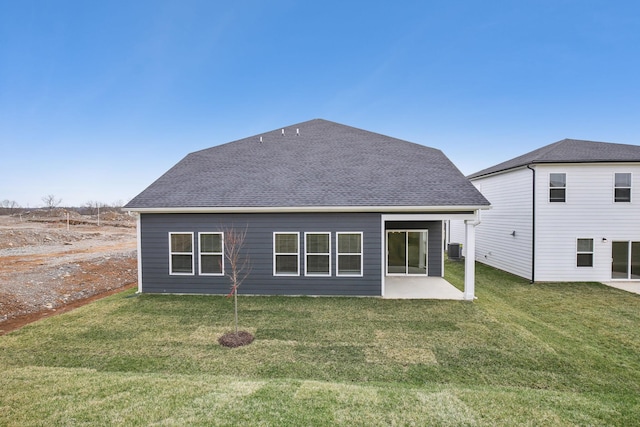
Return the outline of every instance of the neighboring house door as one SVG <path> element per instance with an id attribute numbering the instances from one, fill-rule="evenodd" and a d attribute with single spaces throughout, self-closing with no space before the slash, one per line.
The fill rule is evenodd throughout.
<path id="1" fill-rule="evenodd" d="M 427 275 L 427 256 L 428 234 L 427 230 L 387 230 L 387 275 Z"/>
<path id="2" fill-rule="evenodd" d="M 620 241 L 612 241 L 612 279 L 625 279 L 640 280 L 640 242 Z"/>

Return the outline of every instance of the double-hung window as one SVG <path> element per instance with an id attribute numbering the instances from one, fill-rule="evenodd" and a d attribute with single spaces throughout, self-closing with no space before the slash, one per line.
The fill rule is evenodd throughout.
<path id="1" fill-rule="evenodd" d="M 631 173 L 615 173 L 614 194 L 614 202 L 631 202 Z"/>
<path id="2" fill-rule="evenodd" d="M 305 275 L 310 276 L 331 276 L 331 233 L 327 232 L 305 232 Z"/>
<path id="3" fill-rule="evenodd" d="M 273 274 L 275 275 L 290 276 L 299 276 L 299 232 L 274 232 L 273 242 L 274 246 L 274 255 Z"/>
<path id="4" fill-rule="evenodd" d="M 193 234 L 192 232 L 183 233 L 170 232 L 169 235 L 169 249 L 170 253 L 169 260 L 169 268 L 170 274 L 177 275 L 194 275 Z"/>
<path id="5" fill-rule="evenodd" d="M 204 275 L 224 275 L 224 234 L 221 232 L 204 232 L 199 234 L 199 274 Z"/>
<path id="6" fill-rule="evenodd" d="M 337 276 L 363 276 L 362 263 L 363 253 L 362 246 L 362 232 L 336 232 L 337 242 Z"/>
<path id="7" fill-rule="evenodd" d="M 566 173 L 550 173 L 549 180 L 549 202 L 566 202 Z"/>
<path id="8" fill-rule="evenodd" d="M 577 267 L 593 267 L 593 251 L 594 253 L 593 239 L 589 238 L 577 238 Z"/>

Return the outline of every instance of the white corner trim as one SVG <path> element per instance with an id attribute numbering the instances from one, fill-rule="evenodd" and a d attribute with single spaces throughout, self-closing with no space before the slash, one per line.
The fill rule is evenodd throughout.
<path id="1" fill-rule="evenodd" d="M 136 220 L 137 248 L 137 277 L 138 281 L 137 292 L 142 293 L 142 254 L 141 231 L 141 217 L 142 216 L 138 215 Z"/>

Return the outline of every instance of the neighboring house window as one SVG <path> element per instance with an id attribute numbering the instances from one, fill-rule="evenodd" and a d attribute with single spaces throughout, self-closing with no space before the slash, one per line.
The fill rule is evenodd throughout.
<path id="1" fill-rule="evenodd" d="M 551 173 L 549 183 L 549 202 L 566 202 L 566 173 Z"/>
<path id="2" fill-rule="evenodd" d="M 337 276 L 362 276 L 362 232 L 351 233 L 339 232 L 337 234 Z"/>
<path id="3" fill-rule="evenodd" d="M 577 267 L 593 267 L 593 239 L 577 238 Z"/>
<path id="4" fill-rule="evenodd" d="M 314 276 L 331 276 L 331 240 L 330 233 L 326 232 L 320 233 L 305 233 L 305 275 Z"/>
<path id="5" fill-rule="evenodd" d="M 274 275 L 284 275 L 299 276 L 299 233 L 286 233 L 276 232 L 274 235 Z"/>
<path id="6" fill-rule="evenodd" d="M 615 173 L 614 202 L 631 202 L 631 173 Z"/>
<path id="7" fill-rule="evenodd" d="M 192 275 L 194 271 L 193 242 L 193 233 L 179 233 L 169 232 L 170 247 L 169 268 L 170 274 L 181 275 Z"/>
<path id="8" fill-rule="evenodd" d="M 223 252 L 224 248 L 224 235 L 220 232 L 215 233 L 199 233 L 199 274 L 204 275 L 224 275 L 224 270 Z"/>

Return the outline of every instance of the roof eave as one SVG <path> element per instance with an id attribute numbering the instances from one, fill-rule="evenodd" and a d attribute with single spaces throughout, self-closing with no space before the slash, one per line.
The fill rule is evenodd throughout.
<path id="1" fill-rule="evenodd" d="M 515 170 L 525 168 L 528 166 L 542 165 L 555 164 L 559 165 L 566 164 L 599 164 L 604 163 L 627 164 L 635 164 L 640 162 L 640 160 L 613 160 L 610 159 L 606 160 L 566 160 L 562 161 L 552 160 L 538 160 L 526 163 L 516 165 L 480 174 L 476 173 L 468 175 L 467 178 L 471 181 L 493 175 L 505 173 Z"/>
<path id="2" fill-rule="evenodd" d="M 316 213 L 339 212 L 349 213 L 364 212 L 464 212 L 490 209 L 490 205 L 466 205 L 462 206 L 312 206 L 290 207 L 161 207 L 147 208 L 125 207 L 124 210 L 129 212 L 146 213 Z"/>

